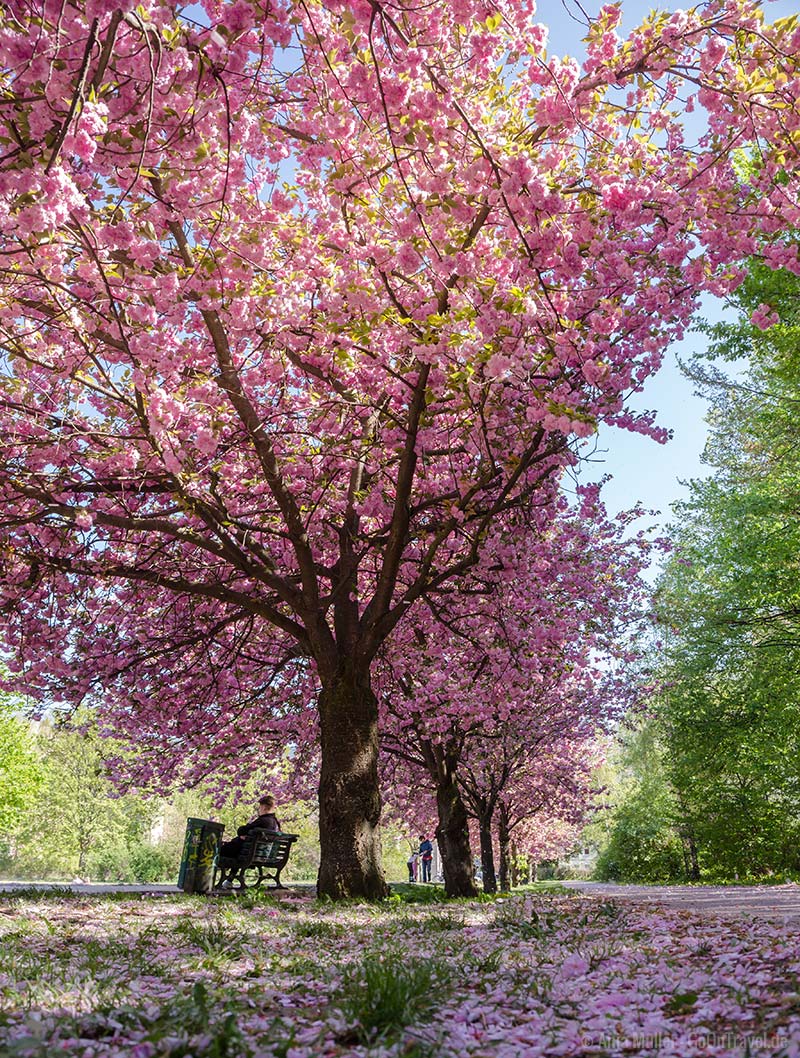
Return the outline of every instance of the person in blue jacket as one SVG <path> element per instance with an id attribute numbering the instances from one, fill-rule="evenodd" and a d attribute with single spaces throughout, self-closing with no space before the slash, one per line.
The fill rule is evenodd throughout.
<path id="1" fill-rule="evenodd" d="M 431 841 L 425 837 L 421 837 L 419 851 L 422 867 L 422 882 L 431 882 L 431 869 L 433 854 L 433 846 Z"/>

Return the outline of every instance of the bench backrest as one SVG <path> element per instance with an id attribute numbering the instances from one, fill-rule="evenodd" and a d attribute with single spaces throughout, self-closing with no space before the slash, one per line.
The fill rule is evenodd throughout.
<path id="1" fill-rule="evenodd" d="M 279 833 L 256 829 L 248 837 L 253 843 L 252 854 L 250 858 L 251 863 L 261 863 L 268 866 L 273 865 L 283 865 L 288 858 L 292 844 L 298 840 L 298 835 Z"/>

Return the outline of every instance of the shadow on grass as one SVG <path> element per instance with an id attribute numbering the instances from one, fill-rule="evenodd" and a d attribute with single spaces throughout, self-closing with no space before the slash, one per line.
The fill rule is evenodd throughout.
<path id="1" fill-rule="evenodd" d="M 479 890 L 476 896 L 471 898 L 451 898 L 446 895 L 442 885 L 435 884 L 392 883 L 389 902 L 405 904 L 435 904 L 460 900 L 468 902 L 487 903 L 510 898 L 517 895 L 536 894 L 561 895 L 571 895 L 572 891 L 557 881 L 545 880 L 514 888 L 512 891 L 500 891 L 490 894 Z"/>

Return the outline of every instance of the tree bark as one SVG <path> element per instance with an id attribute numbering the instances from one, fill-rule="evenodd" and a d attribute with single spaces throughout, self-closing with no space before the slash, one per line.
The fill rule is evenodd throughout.
<path id="1" fill-rule="evenodd" d="M 445 767 L 443 775 L 440 769 L 436 785 L 438 818 L 436 836 L 442 860 L 446 895 L 453 897 L 474 897 L 477 891 L 473 878 L 472 856 L 469 836 L 468 817 L 454 776 Z"/>
<path id="2" fill-rule="evenodd" d="M 694 835 L 690 832 L 687 838 L 687 843 L 689 858 L 689 876 L 691 881 L 699 881 L 701 877 L 701 873 L 699 865 L 698 850 Z"/>
<path id="3" fill-rule="evenodd" d="M 479 818 L 479 826 L 483 883 L 483 890 L 487 893 L 497 893 L 497 881 L 495 869 L 494 856 L 491 828 L 491 816 Z"/>
<path id="4" fill-rule="evenodd" d="M 515 842 L 511 842 L 511 882 L 512 888 L 519 886 L 520 882 L 520 864 L 518 847 Z"/>
<path id="5" fill-rule="evenodd" d="M 389 894 L 383 873 L 379 824 L 381 808 L 378 774 L 378 706 L 370 684 L 368 669 L 358 672 L 352 664 L 341 665 L 334 677 L 324 684 L 319 700 L 322 766 L 319 787 L 319 813 L 321 858 L 317 886 L 318 895 L 336 899 L 351 897 L 378 900 Z"/>
<path id="6" fill-rule="evenodd" d="M 500 890 L 506 892 L 511 890 L 511 842 L 509 824 L 509 813 L 506 804 L 501 800 L 498 806 L 498 834 L 499 856 L 499 880 Z"/>

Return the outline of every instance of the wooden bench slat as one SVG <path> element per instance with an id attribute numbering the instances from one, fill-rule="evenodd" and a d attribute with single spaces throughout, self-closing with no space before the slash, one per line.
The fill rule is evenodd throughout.
<path id="1" fill-rule="evenodd" d="M 251 887 L 258 888 L 264 880 L 270 879 L 274 881 L 276 888 L 284 888 L 280 881 L 280 873 L 288 861 L 292 846 L 298 839 L 298 835 L 261 830 L 257 827 L 244 838 L 244 844 L 238 857 L 218 856 L 216 869 L 219 873 L 219 878 L 215 880 L 215 888 L 220 888 L 224 882 L 238 879 L 240 888 L 246 888 L 245 871 L 253 869 L 258 871 L 258 877 Z M 271 869 L 273 874 L 266 873 Z"/>

